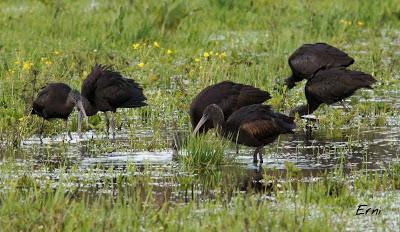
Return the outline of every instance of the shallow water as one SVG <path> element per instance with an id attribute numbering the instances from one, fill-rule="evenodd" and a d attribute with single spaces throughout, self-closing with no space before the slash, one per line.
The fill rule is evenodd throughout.
<path id="1" fill-rule="evenodd" d="M 225 152 L 227 156 L 234 157 L 234 162 L 222 166 L 213 171 L 210 176 L 218 176 L 224 178 L 229 175 L 234 176 L 238 179 L 232 183 L 225 183 L 231 187 L 254 186 L 263 186 L 262 179 L 264 173 L 284 179 L 288 162 L 300 169 L 304 181 L 334 170 L 342 166 L 347 173 L 353 170 L 367 170 L 372 171 L 385 169 L 390 162 L 398 162 L 400 158 L 400 114 L 386 114 L 382 126 L 371 126 L 361 121 L 366 120 L 374 121 L 374 118 L 364 118 L 357 115 L 348 126 L 331 129 L 327 127 L 320 127 L 318 117 L 313 116 L 311 123 L 313 127 L 313 132 L 309 135 L 303 127 L 296 128 L 296 133 L 291 135 L 283 135 L 274 143 L 265 147 L 264 161 L 262 165 L 252 163 L 253 148 L 242 146 L 236 155 L 234 143 Z M 27 167 L 35 177 L 46 176 L 57 179 L 61 172 L 66 170 L 68 174 L 70 167 L 77 167 L 78 171 L 74 171 L 71 175 L 77 175 L 82 174 L 81 178 L 90 178 L 86 174 L 99 167 L 103 170 L 112 168 L 112 175 L 117 175 L 129 165 L 134 165 L 137 169 L 134 175 L 142 175 L 140 169 L 150 173 L 155 185 L 159 186 L 163 185 L 167 186 L 175 184 L 175 180 L 163 179 L 165 177 L 175 177 L 181 175 L 193 178 L 197 174 L 191 170 L 187 170 L 183 165 L 179 163 L 174 155 L 171 138 L 175 130 L 171 129 L 162 130 L 159 137 L 155 137 L 151 128 L 141 127 L 133 132 L 123 127 L 116 131 L 116 140 L 113 144 L 110 136 L 101 131 L 86 131 L 80 139 L 77 133 L 72 133 L 73 140 L 69 140 L 66 133 L 43 138 L 43 145 L 38 137 L 34 136 L 23 141 L 15 154 L 15 158 L 18 164 Z M 349 107 L 356 102 L 367 102 L 375 104 L 388 104 L 395 112 L 399 111 L 400 97 L 399 91 L 388 91 L 383 93 L 366 90 L 361 92 L 345 102 Z M 135 149 L 132 144 L 149 142 L 172 145 L 161 150 L 149 151 L 142 149 Z M 108 175 L 105 171 L 99 171 L 96 177 L 99 181 Z M 335 105 L 331 107 L 345 114 L 341 106 Z M 210 188 L 216 187 L 211 184 Z"/>

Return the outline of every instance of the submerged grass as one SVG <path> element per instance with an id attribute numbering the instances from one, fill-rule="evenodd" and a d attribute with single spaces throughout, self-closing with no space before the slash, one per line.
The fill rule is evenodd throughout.
<path id="1" fill-rule="evenodd" d="M 222 164 L 225 164 L 233 158 L 225 155 L 226 149 L 228 148 L 229 142 L 223 139 L 217 139 L 215 135 L 202 134 L 195 136 L 189 136 L 184 143 L 182 148 L 179 152 L 179 156 L 178 159 L 187 167 L 205 169 L 216 167 Z"/>
<path id="2" fill-rule="evenodd" d="M 80 173 L 73 169 L 59 172 L 59 179 L 36 177 L 25 175 L 15 178 L 4 178 L 5 174 L 15 173 L 19 168 L 3 171 L 1 181 L 4 187 L 0 193 L 0 222 L 3 230 L 10 231 L 63 230 L 68 231 L 81 230 L 85 231 L 98 230 L 163 230 L 170 231 L 219 230 L 229 229 L 230 231 L 259 230 L 279 231 L 284 230 L 330 231 L 358 230 L 372 225 L 383 230 L 399 228 L 399 215 L 395 208 L 391 208 L 392 203 L 399 200 L 399 195 L 395 192 L 398 181 L 392 183 L 393 173 L 398 169 L 389 169 L 373 176 L 353 172 L 351 180 L 340 170 L 309 182 L 296 181 L 296 170 L 287 166 L 286 181 L 273 182 L 268 195 L 262 194 L 244 195 L 238 191 L 230 192 L 223 190 L 209 193 L 208 200 L 196 194 L 193 200 L 187 201 L 183 198 L 176 198 L 185 182 L 178 182 L 155 191 L 161 185 L 154 185 L 148 171 L 144 170 L 141 175 L 135 175 L 135 167 L 128 165 L 125 174 L 111 169 L 103 170 L 109 173 L 98 182 L 95 172 L 87 172 L 89 182 L 81 182 Z M 370 225 L 355 225 L 354 221 L 363 222 L 365 215 L 355 216 L 359 204 L 367 204 L 373 207 L 380 207 L 383 215 L 375 216 L 369 215 Z M 379 188 L 383 195 L 370 191 Z M 278 177 L 265 174 L 267 180 Z M 226 179 L 223 178 L 218 181 L 223 184 Z M 203 192 L 210 191 L 202 188 Z M 168 198 L 174 198 L 173 202 Z"/>

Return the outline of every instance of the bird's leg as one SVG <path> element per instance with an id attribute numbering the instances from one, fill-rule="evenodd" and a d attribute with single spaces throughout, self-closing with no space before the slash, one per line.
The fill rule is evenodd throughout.
<path id="1" fill-rule="evenodd" d="M 119 125 L 119 130 L 121 130 L 124 125 L 124 124 L 128 124 L 128 118 L 126 113 L 121 114 L 123 115 L 122 118 L 123 116 L 123 120 L 121 120 L 121 123 Z"/>
<path id="2" fill-rule="evenodd" d="M 79 138 L 82 138 L 82 113 L 80 112 L 78 112 L 78 134 Z"/>
<path id="3" fill-rule="evenodd" d="M 111 114 L 111 128 L 112 138 L 114 142 L 115 140 L 115 114 L 117 113 L 113 112 Z"/>
<path id="4" fill-rule="evenodd" d="M 73 140 L 71 133 L 68 127 L 68 119 L 65 119 L 64 122 L 65 128 L 70 139 L 71 140 Z"/>
<path id="5" fill-rule="evenodd" d="M 236 154 L 239 154 L 239 145 L 240 144 L 236 143 Z"/>
<path id="6" fill-rule="evenodd" d="M 106 122 L 106 131 L 109 136 L 109 123 L 110 125 L 109 119 L 107 113 L 108 112 L 104 112 L 104 114 Z"/>
<path id="7" fill-rule="evenodd" d="M 263 163 L 263 158 L 264 148 L 263 147 L 259 147 L 259 159 L 260 163 Z"/>
<path id="8" fill-rule="evenodd" d="M 341 105 L 342 105 L 344 110 L 347 112 L 349 112 L 349 109 L 345 104 L 343 100 L 341 100 Z"/>
<path id="9" fill-rule="evenodd" d="M 40 143 L 43 144 L 42 136 L 44 127 L 44 123 L 45 119 L 43 118 L 42 122 L 40 127 L 39 134 Z"/>
<path id="10" fill-rule="evenodd" d="M 257 157 L 258 152 L 259 154 L 259 147 L 257 147 L 254 152 L 253 157 L 253 163 L 257 163 L 258 162 Z"/>
<path id="11" fill-rule="evenodd" d="M 311 127 L 310 122 L 308 118 L 306 120 L 306 137 L 309 138 L 311 137 L 312 129 L 312 125 Z"/>

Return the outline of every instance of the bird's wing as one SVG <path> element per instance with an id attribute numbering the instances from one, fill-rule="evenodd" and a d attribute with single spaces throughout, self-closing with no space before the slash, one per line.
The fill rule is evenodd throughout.
<path id="1" fill-rule="evenodd" d="M 308 78 L 312 77 L 316 72 L 322 69 L 340 67 L 346 67 L 354 63 L 354 59 L 352 58 L 346 53 L 337 48 L 327 44 L 323 43 L 318 43 L 314 44 L 306 44 L 297 49 L 289 58 L 289 64 L 293 72 L 305 77 Z"/>
<path id="2" fill-rule="evenodd" d="M 321 58 L 319 59 L 323 59 L 325 64 L 325 68 L 346 67 L 347 67 L 354 63 L 354 59 L 348 55 L 348 54 L 341 50 L 337 48 L 327 44 L 323 43 L 317 43 L 315 47 L 314 46 L 315 52 L 315 53 L 320 54 Z"/>
<path id="3" fill-rule="evenodd" d="M 96 92 L 96 98 L 106 99 L 111 106 L 115 108 L 122 107 L 127 107 L 132 106 L 137 103 L 145 101 L 146 97 L 144 96 L 142 88 L 136 83 L 132 80 L 117 76 L 111 76 L 103 79 L 101 81 L 99 80 Z"/>
<path id="4" fill-rule="evenodd" d="M 278 113 L 273 112 L 270 106 L 257 104 L 243 107 L 237 111 L 234 112 L 227 120 L 226 124 L 228 128 L 239 128 L 241 133 L 249 134 L 256 138 L 260 141 L 265 141 L 265 140 L 283 133 L 292 133 L 292 130 L 295 128 L 294 119 L 285 115 Z"/>
<path id="5" fill-rule="evenodd" d="M 335 69 L 331 69 L 318 72 L 316 76 L 307 83 L 305 89 L 307 98 L 315 99 L 320 102 L 323 102 L 327 104 L 331 104 L 341 100 L 352 95 L 355 91 L 361 88 L 371 88 L 371 85 L 376 81 L 371 75 L 361 72 L 357 71 L 347 70 L 343 68 L 339 68 Z"/>
<path id="6" fill-rule="evenodd" d="M 288 62 L 292 72 L 299 76 L 308 78 L 309 77 L 313 75 L 314 73 L 322 68 L 322 64 L 321 61 L 318 56 L 314 53 L 310 52 L 309 49 L 304 49 L 306 48 L 301 47 L 292 54 L 289 58 Z"/>
<path id="7" fill-rule="evenodd" d="M 229 81 L 224 81 L 217 84 L 209 86 L 202 90 L 192 101 L 189 112 L 191 120 L 192 125 L 196 126 L 202 115 L 204 110 L 208 105 L 212 104 L 216 104 L 220 106 L 223 111 L 226 118 L 236 110 L 244 106 L 254 104 L 262 103 L 270 98 L 270 94 L 267 92 L 257 88 L 247 85 L 236 83 Z"/>
<path id="8" fill-rule="evenodd" d="M 97 93 L 95 93 L 97 82 L 104 74 L 104 70 L 108 69 L 107 68 L 106 66 L 98 65 L 100 64 L 95 64 L 92 69 L 91 72 L 83 82 L 81 88 L 81 95 L 87 99 L 92 102 L 94 102 L 95 94 Z"/>
<path id="9" fill-rule="evenodd" d="M 221 95 L 217 104 L 220 106 L 223 111 L 226 118 L 234 112 L 244 106 L 255 104 L 260 104 L 271 98 L 269 93 L 258 88 L 252 86 L 241 84 L 231 82 L 229 87 L 223 92 L 221 92 Z"/>

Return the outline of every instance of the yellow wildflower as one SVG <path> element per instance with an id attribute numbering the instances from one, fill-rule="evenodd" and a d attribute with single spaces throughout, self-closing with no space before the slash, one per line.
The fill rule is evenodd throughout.
<path id="1" fill-rule="evenodd" d="M 200 59 L 199 58 L 195 58 L 195 62 L 200 62 Z"/>
<path id="2" fill-rule="evenodd" d="M 142 62 L 141 62 L 137 64 L 138 67 L 143 68 L 145 64 Z"/>
<path id="3" fill-rule="evenodd" d="M 211 57 L 213 55 L 213 51 L 211 51 L 209 53 Z"/>
<path id="4" fill-rule="evenodd" d="M 132 48 L 136 50 L 136 49 L 140 48 L 140 44 L 138 43 L 134 43 L 132 46 Z"/>
<path id="5" fill-rule="evenodd" d="M 159 79 L 157 75 L 152 74 L 152 75 L 149 76 L 149 80 L 152 82 L 154 82 L 158 80 Z"/>
<path id="6" fill-rule="evenodd" d="M 364 25 L 364 22 L 360 21 L 357 21 L 357 25 L 361 27 L 362 26 Z"/>
<path id="7" fill-rule="evenodd" d="M 47 59 L 44 63 L 47 65 L 51 65 L 52 63 L 52 61 L 48 60 Z"/>
<path id="8" fill-rule="evenodd" d="M 19 65 L 20 63 L 20 61 L 18 60 L 14 62 L 15 65 Z"/>
<path id="9" fill-rule="evenodd" d="M 8 69 L 8 72 L 12 74 L 15 74 L 15 71 L 11 69 Z"/>
<path id="10" fill-rule="evenodd" d="M 346 21 L 348 22 L 345 24 L 350 25 L 353 23 L 351 21 Z"/>
<path id="11" fill-rule="evenodd" d="M 226 57 L 226 53 L 225 52 L 221 52 L 219 55 L 220 60 L 221 59 L 224 59 Z"/>
<path id="12" fill-rule="evenodd" d="M 206 59 L 209 58 L 210 54 L 208 52 L 204 52 L 203 55 Z"/>
<path id="13" fill-rule="evenodd" d="M 33 64 L 32 62 L 27 61 L 23 63 L 23 65 L 22 69 L 25 71 L 29 71 L 31 68 Z"/>
<path id="14" fill-rule="evenodd" d="M 170 55 L 174 52 L 172 50 L 168 49 L 167 52 L 168 55 Z"/>
<path id="15" fill-rule="evenodd" d="M 56 50 L 54 52 L 55 55 L 60 55 L 61 54 L 60 51 Z"/>
<path id="16" fill-rule="evenodd" d="M 219 52 L 217 52 L 216 51 L 215 56 L 219 56 Z"/>
<path id="17" fill-rule="evenodd" d="M 154 42 L 153 45 L 154 47 L 159 48 L 160 48 L 160 44 L 158 42 Z"/>

